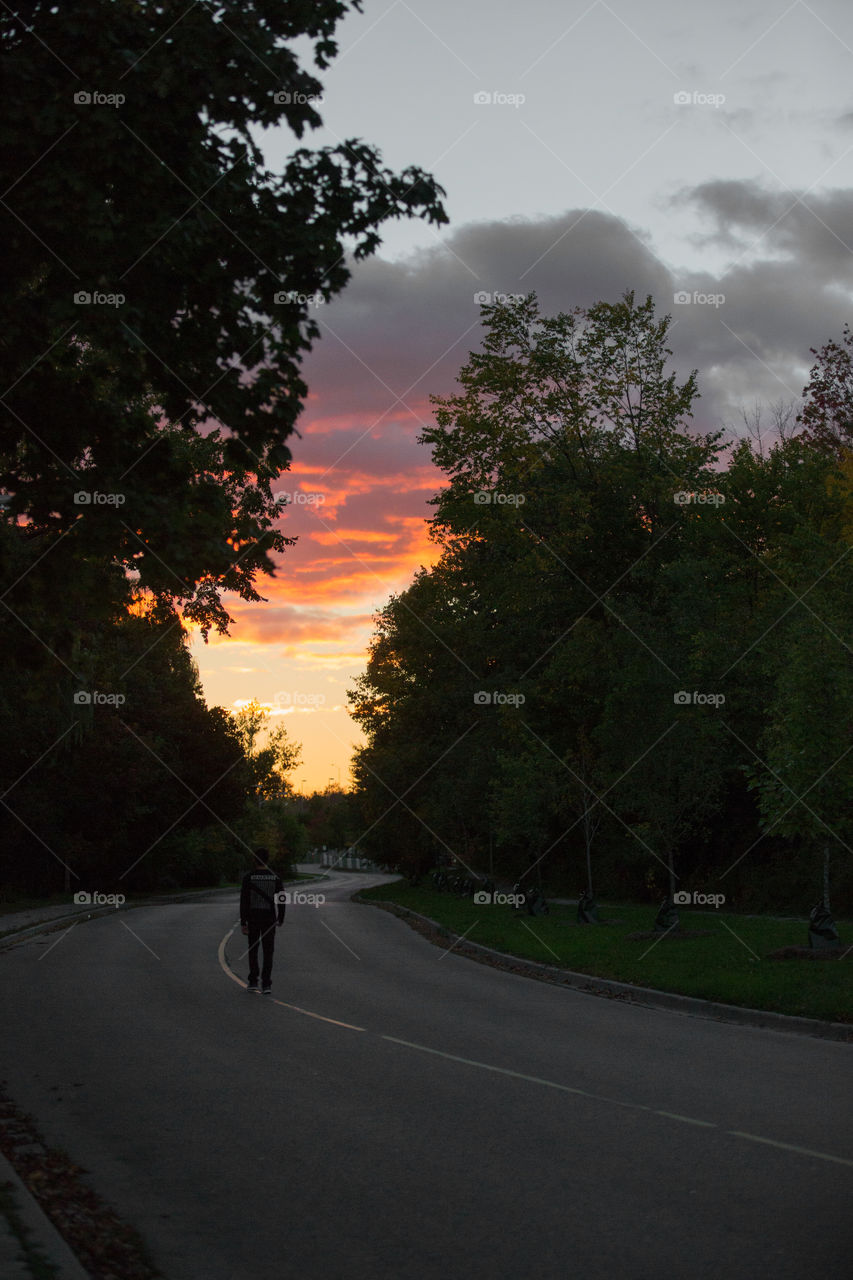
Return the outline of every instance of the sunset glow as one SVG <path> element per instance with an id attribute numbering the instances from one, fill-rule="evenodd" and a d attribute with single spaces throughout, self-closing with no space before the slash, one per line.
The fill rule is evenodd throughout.
<path id="1" fill-rule="evenodd" d="M 257 584 L 266 602 L 250 605 L 232 597 L 227 603 L 234 622 L 229 637 L 212 635 L 206 645 L 196 633 L 192 644 L 208 703 L 234 711 L 254 699 L 303 746 L 303 765 L 292 777 L 298 791 L 322 789 L 332 781 L 348 787 L 351 752 L 363 739 L 347 712 L 347 690 L 364 667 L 376 609 L 409 584 L 416 569 L 435 562 L 439 551 L 428 535 L 429 501 L 444 480 L 415 438 L 424 419 L 416 414 L 376 421 L 368 428 L 362 419 L 323 415 L 321 395 L 311 394 L 300 440 L 292 441 L 293 465 L 273 486 L 276 492 L 289 494 L 279 527 L 299 541 L 278 558 L 278 575 Z"/>

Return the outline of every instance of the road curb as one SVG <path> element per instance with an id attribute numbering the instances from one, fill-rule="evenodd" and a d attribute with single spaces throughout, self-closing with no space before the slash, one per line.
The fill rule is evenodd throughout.
<path id="1" fill-rule="evenodd" d="M 90 1273 L 84 1269 L 81 1263 L 20 1177 L 6 1156 L 0 1151 L 0 1182 L 12 1182 L 16 1214 L 27 1233 L 28 1244 L 56 1269 L 55 1280 L 90 1280 Z"/>
<path id="2" fill-rule="evenodd" d="M 676 1012 L 691 1016 L 795 1034 L 812 1036 L 844 1043 L 853 1043 L 853 1026 L 721 1003 L 616 981 L 527 960 L 471 942 L 428 917 L 392 902 L 367 900 L 358 892 L 351 897 L 352 902 L 384 908 L 405 921 L 413 918 L 437 932 L 443 942 L 447 939 L 455 953 L 524 976 L 629 1003 Z"/>

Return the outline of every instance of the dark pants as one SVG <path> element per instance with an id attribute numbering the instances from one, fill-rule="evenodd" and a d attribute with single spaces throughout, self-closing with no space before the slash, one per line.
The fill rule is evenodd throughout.
<path id="1" fill-rule="evenodd" d="M 275 942 L 276 917 L 268 912 L 250 912 L 248 918 L 248 929 L 249 983 L 258 983 L 258 950 L 260 942 L 263 952 L 263 965 L 261 977 L 262 986 L 270 986 Z"/>

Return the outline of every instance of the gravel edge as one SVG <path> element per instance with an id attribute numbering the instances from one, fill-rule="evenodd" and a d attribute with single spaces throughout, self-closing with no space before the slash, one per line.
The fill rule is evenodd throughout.
<path id="1" fill-rule="evenodd" d="M 89 1280 L 89 1275 L 27 1186 L 23 1182 L 14 1167 L 4 1154 L 0 1151 L 0 1182 L 12 1183 L 15 1200 L 15 1212 L 27 1234 L 30 1247 L 39 1252 L 56 1271 L 56 1280 Z"/>

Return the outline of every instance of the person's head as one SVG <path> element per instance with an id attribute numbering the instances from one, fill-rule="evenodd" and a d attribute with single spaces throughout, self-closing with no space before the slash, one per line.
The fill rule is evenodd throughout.
<path id="1" fill-rule="evenodd" d="M 269 855 L 269 851 L 264 847 L 255 847 L 253 855 L 254 865 L 255 869 L 262 869 L 268 867 Z"/>

